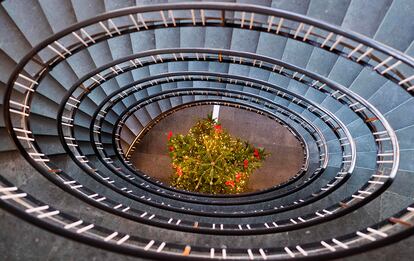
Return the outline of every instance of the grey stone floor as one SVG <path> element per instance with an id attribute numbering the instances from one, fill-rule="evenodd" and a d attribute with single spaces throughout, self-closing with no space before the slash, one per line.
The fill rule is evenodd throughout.
<path id="1" fill-rule="evenodd" d="M 261 190 L 283 182 L 287 180 L 298 172 L 302 165 L 303 159 L 303 151 L 301 146 L 297 139 L 285 128 L 276 122 L 264 116 L 245 110 L 222 106 L 220 108 L 219 120 L 223 126 L 230 134 L 248 141 L 255 146 L 263 147 L 272 154 L 265 161 L 262 167 L 254 172 L 251 177 L 249 184 L 249 191 Z M 172 173 L 166 144 L 168 132 L 186 134 L 199 118 L 206 117 L 208 113 L 212 111 L 213 106 L 204 105 L 185 109 L 177 112 L 162 120 L 152 129 L 146 135 L 143 140 L 137 147 L 131 158 L 131 162 L 138 168 L 142 170 L 149 175 L 167 183 L 169 175 Z"/>

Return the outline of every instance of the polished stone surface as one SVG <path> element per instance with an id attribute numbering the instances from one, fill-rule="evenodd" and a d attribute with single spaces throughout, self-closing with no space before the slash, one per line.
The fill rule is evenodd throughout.
<path id="1" fill-rule="evenodd" d="M 303 161 L 303 150 L 298 140 L 284 127 L 280 124 L 264 116 L 245 110 L 222 106 L 220 108 L 219 120 L 227 131 L 233 135 L 247 141 L 256 146 L 263 147 L 272 154 L 265 161 L 262 167 L 254 172 L 251 177 L 249 184 L 249 191 L 254 191 L 264 189 L 283 182 L 287 180 L 298 172 L 302 165 Z M 160 121 L 154 128 L 149 131 L 142 141 L 137 147 L 131 158 L 131 162 L 138 168 L 142 170 L 149 175 L 158 179 L 164 182 L 168 182 L 168 177 L 172 172 L 166 144 L 168 132 L 186 134 L 189 130 L 199 118 L 205 117 L 208 113 L 212 112 L 213 106 L 204 105 L 185 109 L 177 112 Z"/>

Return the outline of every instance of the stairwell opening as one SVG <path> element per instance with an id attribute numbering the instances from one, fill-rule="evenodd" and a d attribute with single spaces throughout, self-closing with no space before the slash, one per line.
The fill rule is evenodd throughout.
<path id="1" fill-rule="evenodd" d="M 250 178 L 247 193 L 263 190 L 280 184 L 287 181 L 298 174 L 303 165 L 305 155 L 300 141 L 289 130 L 279 123 L 271 119 L 266 116 L 242 109 L 225 106 L 220 106 L 219 120 L 224 128 L 232 135 L 247 141 L 256 146 L 265 148 L 271 155 L 264 161 L 263 166 L 252 174 Z M 167 136 L 170 130 L 175 134 L 186 134 L 197 120 L 204 117 L 213 111 L 213 105 L 203 105 L 184 109 L 176 112 L 163 119 L 159 122 L 150 130 L 145 135 L 140 142 L 136 145 L 136 149 L 131 153 L 130 162 L 138 169 L 142 171 L 146 174 L 166 184 L 170 182 L 169 178 L 172 172 L 171 163 L 166 144 Z"/>

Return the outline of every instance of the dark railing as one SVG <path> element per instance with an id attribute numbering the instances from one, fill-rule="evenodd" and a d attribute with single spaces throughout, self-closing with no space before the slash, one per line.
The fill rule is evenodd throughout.
<path id="1" fill-rule="evenodd" d="M 171 208 L 178 212 L 188 213 L 196 215 L 212 216 L 225 215 L 223 216 L 232 215 L 238 215 L 242 216 L 251 215 L 263 215 L 267 212 L 263 211 L 262 212 L 244 213 L 226 213 L 226 214 L 218 212 L 217 213 L 205 212 L 196 212 L 192 210 L 184 208 L 176 207 L 171 206 L 171 207 L 167 206 L 161 202 L 155 204 L 153 200 L 150 201 L 144 198 L 139 197 L 138 195 L 134 195 L 133 191 L 128 191 L 130 192 L 125 191 L 120 188 L 115 187 L 114 182 L 108 183 L 112 180 L 105 179 L 104 177 L 96 177 L 96 171 L 90 171 L 94 169 L 93 166 L 86 167 L 86 164 L 79 164 L 80 167 L 95 179 L 105 185 L 113 189 L 127 197 L 129 197 L 133 199 L 150 205 L 154 204 L 160 208 L 164 208 L 167 209 Z M 63 133 L 62 129 L 59 129 L 63 145 L 65 146 L 65 141 L 64 137 L 69 137 L 67 136 L 63 136 Z M 71 157 L 77 162 L 75 154 Z M 71 150 L 66 146 L 67 151 L 71 154 Z M 160 96 L 162 99 L 162 94 L 158 94 L 153 97 Z M 184 96 L 188 90 L 183 90 Z M 254 97 L 257 99 L 262 99 L 264 98 L 258 97 Z M 229 90 L 225 92 L 233 92 Z M 272 101 L 268 101 L 268 103 L 272 103 Z M 270 210 L 273 212 L 278 210 Z M 175 91 L 170 91 L 171 94 Z M 60 112 L 64 112 L 61 109 Z M 84 155 L 80 155 L 81 158 Z M 332 191 L 335 187 L 332 187 Z M 85 163 L 90 164 L 87 162 L 83 162 Z M 219 89 L 215 91 L 220 91 Z M 57 115 L 61 115 L 60 113 Z M 115 138 L 115 136 L 112 137 Z"/>
<path id="2" fill-rule="evenodd" d="M 218 204 L 230 205 L 234 204 L 251 203 L 260 202 L 265 200 L 265 198 L 274 198 L 277 196 L 272 193 L 272 195 L 268 197 L 260 197 L 259 199 L 253 200 L 251 199 L 247 200 L 230 201 L 228 199 L 223 201 L 219 201 L 216 196 L 209 198 L 209 202 L 204 202 L 209 204 L 211 203 Z M 250 196 L 254 195 L 263 194 L 268 192 L 272 192 L 280 188 L 278 185 L 277 187 L 268 189 L 263 191 L 252 193 L 247 194 Z M 287 113 L 282 111 L 278 113 L 284 114 L 290 116 L 292 116 L 292 114 L 288 114 L 289 112 Z M 180 199 L 186 199 L 181 196 Z M 128 163 L 125 165 L 130 167 Z M 242 196 L 246 196 L 248 195 L 242 194 Z M 203 199 L 197 199 L 200 201 Z M 104 157 L 106 156 L 108 155 L 104 155 Z M 237 196 L 235 197 L 239 197 L 241 196 Z M 279 196 L 276 197 L 280 197 L 280 194 Z M 318 169 L 321 170 L 321 168 Z M 208 196 L 210 195 L 205 195 Z"/>
<path id="3" fill-rule="evenodd" d="M 102 121 L 97 124 L 95 119 L 98 117 L 98 114 L 103 114 L 115 105 L 117 100 L 127 97 L 133 93 L 127 89 L 134 91 L 139 91 L 133 88 L 138 82 L 135 82 L 125 87 L 120 89 L 114 93 L 114 95 L 106 98 L 96 110 L 96 111 L 92 118 L 91 124 L 91 128 L 96 130 L 96 128 L 101 129 L 102 127 L 101 125 Z M 155 81 L 160 84 L 168 82 L 168 80 L 158 79 L 158 77 L 150 77 L 139 81 L 138 83 Z M 93 136 L 91 137 L 92 145 L 97 153 L 103 150 L 96 150 L 96 142 L 101 143 L 102 141 L 101 139 L 97 140 Z M 165 74 L 159 75 L 159 77 L 165 77 L 171 75 L 187 75 L 182 73 L 176 73 L 172 74 Z M 103 110 L 103 106 L 111 99 L 110 105 Z M 326 162 L 320 167 L 325 168 L 327 163 Z M 146 90 L 143 86 L 140 90 Z M 152 84 L 148 84 L 148 87 L 153 85 Z M 105 155 L 104 158 L 107 158 L 108 155 Z M 180 79 L 177 81 L 181 81 L 184 79 Z M 112 97 L 116 97 L 115 101 Z M 103 161 L 104 165 L 107 162 Z M 101 116 L 100 119 L 104 119 Z M 128 163 L 127 166 L 131 166 Z M 197 80 L 202 80 L 200 79 L 194 79 Z M 119 148 L 116 150 L 120 151 Z M 322 142 L 321 144 L 326 144 Z"/>
<path id="4" fill-rule="evenodd" d="M 132 90 L 127 92 L 125 90 L 129 89 L 127 87 L 125 88 L 120 89 L 120 93 L 126 93 L 123 95 L 129 95 L 134 93 L 135 91 L 134 89 L 130 89 Z M 194 78 L 192 77 L 197 76 L 196 73 L 195 75 L 191 75 L 192 79 L 197 80 L 201 80 L 202 76 L 198 78 Z M 321 166 L 321 168 L 325 168 L 327 163 L 326 160 Z M 178 77 L 178 81 L 182 81 L 185 80 L 180 78 L 182 77 Z M 219 80 L 211 78 L 210 81 L 218 81 Z M 115 103 L 110 102 L 110 107 L 112 107 Z M 299 115 L 295 114 L 292 116 L 296 117 L 300 117 Z M 222 81 L 223 82 L 225 82 L 225 78 L 223 76 Z M 322 145 L 327 144 L 324 142 L 319 143 Z M 161 83 L 165 81 L 158 80 L 160 84 Z M 94 123 L 94 125 L 100 126 L 99 125 L 99 124 Z M 113 149 L 119 151 L 119 148 L 118 148 Z M 273 102 L 269 101 L 269 105 Z M 176 73 L 180 75 L 183 73 Z M 240 97 L 239 98 L 243 97 L 243 96 L 242 94 Z M 129 166 L 129 164 L 126 164 L 126 166 Z M 108 108 L 105 108 L 105 112 L 107 109 Z M 214 201 L 216 200 L 212 199 L 210 199 Z M 182 75 L 186 75 L 188 74 L 184 74 Z M 244 96 L 244 98 L 246 98 L 246 96 Z M 326 151 L 325 149 L 322 151 Z M 185 92 L 185 91 L 186 90 L 182 91 Z M 275 106 L 278 107 L 280 106 Z M 164 74 L 163 76 L 165 76 Z M 167 82 L 166 80 L 165 82 Z M 99 139 L 98 141 L 100 141 Z"/>
<path id="5" fill-rule="evenodd" d="M 121 71 L 115 73 L 113 71 L 112 74 L 117 74 L 115 75 L 121 74 L 130 70 L 129 68 L 124 68 L 126 67 L 120 69 L 122 69 L 122 73 Z M 103 69 L 101 67 L 100 70 L 96 70 L 93 72 L 88 75 L 101 75 L 98 72 Z M 79 81 L 79 82 L 74 85 L 74 87 L 76 86 L 83 81 L 85 80 L 83 79 L 88 79 L 88 77 L 84 77 L 84 78 Z M 109 75 L 106 75 L 104 76 L 109 79 L 113 76 Z M 355 109 L 360 111 L 363 109 L 361 108 L 357 108 Z M 83 98 L 83 96 L 82 96 L 79 98 L 80 102 Z M 95 88 L 93 87 L 94 86 L 90 87 L 87 89 Z M 338 97 L 342 96 L 343 97 L 345 95 L 338 95 Z M 295 73 L 292 73 L 294 79 L 294 77 Z M 72 92 L 74 91 L 72 87 Z M 132 65 L 131 68 L 134 68 Z M 112 66 L 114 65 L 112 64 L 111 64 Z M 273 66 L 272 66 L 273 68 L 275 67 Z M 92 84 L 95 85 L 95 83 Z M 108 67 L 107 65 L 106 67 Z M 119 66 L 118 68 L 120 68 Z"/>
<path id="6" fill-rule="evenodd" d="M 126 33 L 130 33 L 143 28 L 150 30 L 164 27 L 187 26 L 222 26 L 274 33 L 325 49 L 358 63 L 373 68 L 377 73 L 402 86 L 406 91 L 414 90 L 412 70 L 414 63 L 413 59 L 401 53 L 367 38 L 338 28 L 319 21 L 291 13 L 252 5 L 208 3 L 184 3 L 128 8 L 104 14 L 74 25 L 42 42 L 23 58 L 10 78 L 4 104 L 6 126 L 19 151 L 36 169 L 60 187 L 66 190 L 82 184 L 72 183 L 66 186 L 60 181 L 66 177 L 62 171 L 53 167 L 36 143 L 29 126 L 28 120 L 32 98 L 40 81 L 51 68 L 71 55 L 95 43 Z M 183 246 L 169 243 L 167 252 L 162 252 L 167 242 L 157 242 L 111 231 L 89 224 L 79 229 L 76 219 L 60 212 L 34 199 L 5 180 L 0 180 L 0 205 L 4 208 L 24 219 L 48 230 L 73 239 L 110 250 L 127 254 L 153 258 L 200 259 L 216 256 L 213 248 Z M 384 245 L 401 239 L 413 233 L 413 227 L 403 229 L 398 226 L 412 220 L 413 205 L 389 219 L 364 230 L 318 243 L 293 247 L 258 249 L 219 249 L 223 257 L 243 259 L 250 259 L 256 256 L 270 259 L 300 257 L 304 259 L 319 258 L 331 258 L 356 253 Z M 356 194 L 342 202 L 339 206 L 349 211 L 376 197 L 389 186 L 397 171 L 399 162 L 399 147 L 394 131 L 380 112 L 365 100 L 347 89 L 327 79 L 297 68 L 295 76 L 302 80 L 308 77 L 316 79 L 312 84 L 325 91 L 325 87 L 321 82 L 331 89 L 331 95 L 346 102 L 354 101 L 348 105 L 360 116 L 364 116 L 376 139 L 379 149 L 377 165 L 380 165 L 380 174 L 376 174 L 362 190 L 361 194 Z M 123 16 L 130 18 L 131 24 L 118 26 L 110 19 Z M 29 77 L 24 69 L 34 63 L 41 66 L 40 70 Z M 70 35 L 76 41 L 70 46 L 64 46 L 57 41 Z M 98 24 L 104 30 L 92 35 L 88 34 L 85 29 Z M 160 19 L 145 20 L 141 14 L 149 12 L 160 15 Z M 186 10 L 189 17 L 174 17 L 175 10 Z M 322 215 L 328 220 L 338 216 L 338 212 L 331 215 Z M 267 17 L 266 22 L 254 19 L 260 15 Z M 369 111 L 373 116 L 368 118 L 360 109 Z M 379 188 L 372 192 L 367 191 L 378 184 Z M 23 93 L 23 101 L 14 100 Z M 385 148 L 391 149 L 392 153 L 380 150 Z M 167 21 L 164 13 L 172 14 Z M 78 29 L 87 37 L 79 36 Z M 89 203 L 98 207 L 98 201 Z M 45 50 L 52 50 L 53 55 L 48 54 Z M 268 63 L 279 64 L 274 59 Z M 111 27 L 102 23 L 109 21 Z M 42 57 L 44 61 L 39 61 L 36 57 Z M 115 213 L 109 206 L 107 211 Z M 61 50 L 53 47 L 54 42 Z M 397 70 L 403 66 L 404 72 Z M 22 118 L 12 118 L 11 114 Z M 210 16 L 204 15 L 207 9 Z M 357 109 L 352 108 L 358 102 Z M 59 173 L 56 177 L 50 173 Z M 370 193 L 366 198 L 362 194 Z M 285 69 L 280 66 L 280 73 Z M 250 18 L 246 18 L 246 14 L 250 14 Z M 123 244 L 127 239 L 129 244 Z M 379 180 L 386 178 L 384 182 Z"/>
<path id="7" fill-rule="evenodd" d="M 122 88 L 122 90 L 121 88 L 119 92 L 116 93 L 123 93 L 123 91 L 127 88 Z M 102 110 L 100 108 L 100 106 L 98 110 L 97 108 L 97 112 Z M 95 124 L 92 125 L 96 125 L 99 129 L 101 127 Z M 135 84 L 129 84 L 131 85 L 127 85 L 129 86 L 133 86 Z M 122 96 L 125 95 L 127 94 L 122 94 Z M 95 117 L 96 115 L 98 113 L 95 113 Z M 109 99 L 111 98 L 107 98 L 107 100 Z M 95 142 L 92 143 L 95 144 Z"/>

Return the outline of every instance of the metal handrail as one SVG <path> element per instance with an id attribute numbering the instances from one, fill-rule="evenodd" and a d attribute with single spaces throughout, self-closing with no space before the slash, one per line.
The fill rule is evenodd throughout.
<path id="1" fill-rule="evenodd" d="M 315 81 L 323 83 L 319 89 L 327 83 L 329 87 L 333 87 L 332 82 L 328 82 L 323 77 L 319 77 L 316 75 L 305 71 L 292 65 L 267 57 L 264 57 L 247 53 L 244 53 L 245 56 L 252 59 L 260 59 L 266 62 L 273 64 L 277 64 L 283 68 L 287 68 L 305 75 L 311 76 Z M 183 49 L 182 52 L 197 52 L 218 53 L 219 51 L 225 55 L 231 55 L 235 53 L 235 52 L 224 50 L 218 50 L 202 49 L 201 50 L 195 49 Z M 399 156 L 394 153 L 395 156 L 393 160 L 393 167 L 392 172 L 396 173 L 397 166 L 396 165 L 396 158 Z M 82 82 L 89 78 L 90 75 L 98 72 L 98 70 L 95 70 L 78 81 Z M 125 61 L 137 57 L 137 55 L 134 55 L 120 60 Z M 346 91 L 344 87 L 339 87 L 341 92 L 345 90 L 343 93 L 349 98 L 349 91 L 347 95 L 345 92 Z M 162 52 L 173 53 L 177 50 L 170 50 L 162 50 Z M 395 138 L 391 138 L 391 142 L 395 145 L 396 139 Z M 112 66 L 117 63 L 119 63 L 119 60 L 110 64 Z M 353 110 L 358 111 L 362 109 L 356 108 L 352 108 Z M 338 91 L 338 86 L 335 86 L 334 90 Z M 395 151 L 395 146 L 394 145 L 393 151 Z M 99 68 L 100 71 L 103 68 Z M 383 123 L 383 120 L 379 121 Z M 237 53 L 240 55 L 240 52 Z M 375 113 L 378 114 L 378 111 Z M 389 132 L 389 129 L 386 130 Z M 325 90 L 326 86 L 323 90 Z M 349 105 L 351 106 L 353 103 Z"/>
<path id="2" fill-rule="evenodd" d="M 395 149 L 397 148 L 398 149 L 398 144 L 397 143 L 397 147 L 394 145 L 393 146 L 394 150 Z M 395 139 L 395 137 L 390 137 L 393 139 Z M 412 60 L 410 65 L 412 66 Z M 7 107 L 7 102 L 6 105 Z M 394 162 L 395 164 L 395 159 Z M 393 51 L 392 49 L 391 51 Z M 402 81 L 404 81 L 403 79 Z M 246 9 L 246 11 L 247 11 L 247 10 Z M 250 11 L 250 10 L 249 9 L 249 11 Z M 397 150 L 397 151 L 398 151 L 399 150 Z M 398 155 L 397 154 L 397 156 L 398 156 Z M 398 164 L 398 161 L 397 162 Z"/>
<path id="3" fill-rule="evenodd" d="M 206 232 L 206 230 L 202 230 L 202 228 L 198 228 L 197 231 L 197 232 L 199 231 L 202 232 L 200 231 Z M 223 232 L 225 232 L 229 233 L 229 230 L 225 229 L 227 230 L 223 230 Z M 63 176 L 63 172 L 62 173 L 61 171 L 60 176 Z M 252 230 L 250 233 L 254 233 Z M 215 233 L 221 233 L 219 232 L 215 231 L 217 232 Z M 235 230 L 235 231 L 239 231 L 237 230 L 239 229 Z M 74 188 L 73 190 L 75 190 Z"/>
<path id="4" fill-rule="evenodd" d="M 156 225 L 161 227 L 174 228 L 180 230 L 192 232 L 203 233 L 207 233 L 212 231 L 211 229 L 207 229 L 200 227 L 194 230 L 194 229 L 191 222 L 184 222 L 186 221 L 181 222 L 181 224 L 190 223 L 190 225 L 182 226 L 175 226 L 171 225 L 165 221 L 164 223 L 159 222 L 155 221 L 155 223 L 150 220 L 137 217 L 131 219 L 136 220 L 144 223 L 148 223 L 152 225 Z M 110 212 L 119 214 L 119 213 L 124 217 L 131 218 L 126 212 L 122 211 L 114 211 L 117 210 L 107 206 L 108 203 L 105 199 L 105 204 L 103 204 L 104 207 L 100 206 L 100 208 L 102 208 Z M 88 202 L 89 204 L 92 200 L 93 203 L 98 203 L 98 201 L 100 197 L 97 196 L 92 199 L 92 198 L 82 193 L 80 197 L 82 199 Z M 69 189 L 74 191 L 79 189 L 73 187 L 79 186 L 77 184 L 73 184 Z M 59 174 L 60 176 L 64 176 L 64 172 L 60 172 Z M 96 195 L 98 194 L 94 194 L 90 193 L 90 195 Z M 231 231 L 226 230 L 227 232 L 232 233 Z M 95 205 L 97 204 L 93 204 L 91 205 Z M 116 205 L 118 204 L 113 204 Z"/>
<path id="5" fill-rule="evenodd" d="M 164 10 L 183 10 L 200 9 L 248 12 L 251 13 L 261 13 L 270 17 L 282 17 L 294 21 L 301 22 L 301 24 L 309 24 L 322 29 L 360 43 L 375 49 L 380 49 L 383 53 L 395 58 L 412 67 L 414 66 L 414 60 L 400 52 L 385 45 L 377 42 L 369 38 L 353 32 L 346 31 L 340 28 L 321 21 L 297 14 L 286 11 L 252 5 L 224 3 L 175 3 L 173 4 L 168 4 L 126 8 L 106 13 L 73 25 L 41 42 L 35 47 L 22 59 L 21 63 L 27 63 L 35 54 L 49 45 L 64 37 L 69 35 L 75 31 L 83 28 L 112 18 L 129 15 L 130 14 L 150 12 Z M 94 40 L 84 29 L 82 32 L 88 36 L 87 42 L 81 41 L 77 37 L 77 43 L 79 47 L 87 47 L 95 43 L 98 39 Z M 108 33 L 104 29 L 101 34 L 108 36 L 106 39 L 114 36 L 121 35 L 123 31 L 113 35 Z M 65 58 L 65 55 L 72 55 L 73 49 L 70 52 L 56 54 L 56 57 Z M 255 26 L 248 29 L 255 30 L 261 29 Z M 225 27 L 229 23 L 225 23 L 220 25 Z M 306 38 L 301 41 L 307 43 Z M 131 23 L 131 27 L 135 28 L 134 24 Z M 130 30 L 126 30 L 130 34 Z M 332 51 L 332 47 L 328 50 Z M 407 80 L 402 78 L 402 81 Z"/>
<path id="6" fill-rule="evenodd" d="M 72 225 L 76 219 L 72 217 L 70 222 L 51 223 L 40 220 L 40 215 L 47 214 L 46 220 L 51 216 L 61 215 L 59 211 L 53 211 L 45 213 L 40 209 L 49 208 L 50 207 L 37 200 L 30 204 L 26 203 L 22 204 L 22 197 L 29 202 L 32 198 L 22 191 L 15 187 L 1 177 L 0 193 L 9 197 L 13 201 L 18 202 L 24 209 L 19 208 L 0 199 L 0 206 L 31 223 L 42 227 L 52 232 L 95 246 L 103 247 L 109 250 L 132 255 L 138 255 L 142 257 L 165 258 L 165 255 L 159 254 L 162 250 L 155 252 L 144 252 L 150 249 L 145 247 L 144 251 L 139 249 L 131 250 L 132 246 L 131 244 L 121 246 L 124 241 L 120 242 L 119 238 L 114 242 L 107 240 L 102 240 L 114 234 L 112 231 L 104 230 L 107 237 L 97 236 L 92 232 L 96 229 L 101 229 L 90 225 L 82 227 L 82 231 L 87 227 L 94 230 L 91 231 L 95 238 L 85 237 L 75 225 L 75 231 L 69 229 L 66 225 Z M 331 241 L 325 240 L 321 242 L 322 253 L 318 253 L 318 258 L 328 258 L 339 257 L 348 254 L 357 253 L 363 250 L 361 247 L 351 248 L 344 240 L 355 237 L 358 237 L 358 233 L 354 233 L 336 238 L 333 246 L 326 243 Z M 364 250 L 375 248 L 397 241 L 409 236 L 414 230 L 414 226 L 410 229 L 406 229 L 403 233 L 386 234 L 386 239 L 371 241 L 364 245 Z M 371 230 L 367 229 L 368 233 L 375 231 L 383 233 L 383 231 L 376 230 L 379 227 L 389 226 L 390 232 L 396 232 L 392 230 L 394 226 L 398 226 L 399 222 L 389 220 L 383 221 L 371 227 Z M 279 256 L 285 252 L 280 248 L 265 250 L 268 255 L 274 254 Z M 404 213 L 399 213 L 394 219 L 404 223 Z M 29 214 L 29 210 L 39 209 L 37 213 L 42 213 L 36 217 Z M 313 244 L 301 245 L 305 249 L 313 249 L 318 246 Z M 414 211 L 414 204 L 407 208 L 407 211 Z M 63 215 L 63 220 L 71 217 L 68 215 Z M 205 251 L 207 257 L 209 252 L 207 248 Z M 375 234 L 369 236 L 376 238 Z M 243 258 L 240 253 L 238 258 Z M 341 244 L 347 246 L 341 248 Z M 125 238 L 121 233 L 122 239 Z M 350 241 L 351 244 L 356 241 Z M 270 255 L 269 257 L 269 259 L 273 259 Z M 362 238 L 360 233 L 359 237 Z M 195 257 L 189 257 L 194 259 Z"/>
<path id="7" fill-rule="evenodd" d="M 103 111 L 102 107 L 112 96 L 104 100 L 101 104 L 96 111 L 96 112 L 93 117 L 91 122 L 91 126 L 93 125 L 100 126 L 100 124 L 96 124 L 95 122 L 97 117 L 97 112 Z M 307 121 L 302 119 L 305 122 L 315 129 L 318 134 L 318 135 L 322 141 L 321 144 L 324 144 L 324 149 L 328 149 L 326 147 L 326 142 L 324 142 L 324 139 L 321 132 L 311 123 Z M 97 150 L 97 149 L 95 145 L 96 141 L 94 136 L 92 132 L 91 131 L 91 135 L 92 145 L 96 153 L 98 154 L 101 152 Z M 269 191 L 267 190 L 253 193 L 249 193 L 248 197 L 249 196 L 260 194 L 262 194 Z M 221 202 L 218 202 L 216 198 L 217 198 L 215 194 L 212 199 L 210 197 L 211 203 L 218 204 Z M 321 171 L 324 169 L 328 159 L 327 157 L 324 158 L 324 163 L 321 164 Z M 227 200 L 222 202 L 224 204 L 228 205 L 233 203 Z M 121 88 L 117 93 L 123 92 L 126 88 Z M 247 196 L 246 194 L 242 194 L 238 196 L 236 197 L 243 196 Z M 111 102 L 110 108 L 111 106 L 116 104 Z M 185 199 L 182 195 L 179 199 Z M 101 141 L 98 135 L 98 139 L 99 143 Z M 109 157 L 106 154 L 102 156 L 105 157 Z M 127 93 L 128 96 L 132 94 L 133 93 Z M 107 163 L 104 161 L 102 161 L 103 164 Z M 275 190 L 271 187 L 271 191 Z M 256 201 L 249 201 L 250 202 L 252 203 Z M 105 112 L 107 109 L 109 108 L 105 108 Z M 325 154 L 327 150 L 324 150 Z M 127 166 L 131 166 L 128 163 Z M 270 196 L 274 198 L 274 195 Z M 198 202 L 201 199 L 197 199 Z M 209 196 L 211 195 L 207 195 L 205 196 Z M 296 120 L 296 115 L 295 118 Z M 180 191 L 182 190 L 177 190 Z M 162 194 L 165 195 L 167 194 Z"/>
<path id="8" fill-rule="evenodd" d="M 132 93 L 128 93 L 125 91 L 131 88 L 135 90 L 134 86 L 139 83 L 141 83 L 147 81 L 151 82 L 152 81 L 156 81 L 158 82 L 160 77 L 162 77 L 170 75 L 178 75 L 173 73 L 174 74 L 161 74 L 155 77 L 149 77 L 130 84 L 120 89 L 113 94 L 113 96 L 109 96 L 106 98 L 96 110 L 95 114 L 93 115 L 90 127 L 96 126 L 100 128 L 101 128 L 101 124 L 96 124 L 95 122 L 98 115 L 98 114 L 103 113 L 103 105 L 109 101 L 111 101 L 111 104 L 110 105 L 111 107 L 115 105 L 115 100 L 112 101 L 112 97 L 116 97 L 119 93 L 126 97 L 130 95 Z M 91 136 L 91 138 L 94 149 L 96 149 L 95 142 L 96 142 L 93 136 Z M 327 158 L 325 158 L 325 162 L 321 165 L 322 169 L 326 168 L 327 162 Z M 322 144 L 327 144 L 324 142 L 322 142 Z M 105 112 L 107 109 L 109 108 L 105 108 Z M 95 152 L 99 154 L 99 151 Z M 324 152 L 327 149 L 325 148 Z M 103 163 L 105 164 L 104 160 Z M 101 142 L 101 140 L 98 141 Z M 108 156 L 103 156 L 106 157 Z"/>
<path id="9" fill-rule="evenodd" d="M 119 60 L 117 61 L 112 63 L 106 66 L 102 66 L 85 76 L 76 83 L 75 83 L 70 92 L 73 92 L 76 88 L 76 86 L 90 78 L 94 75 L 98 75 L 102 68 L 107 67 L 113 66 L 121 62 Z M 134 57 L 136 57 L 139 55 L 133 55 L 133 57 L 130 56 L 128 58 L 120 59 L 122 63 L 123 60 L 124 61 L 132 59 Z M 128 68 L 123 68 L 122 71 L 124 72 L 128 71 Z M 94 82 L 92 87 L 88 88 L 89 89 L 94 88 L 93 85 L 94 87 L 96 83 Z M 69 93 L 65 99 L 67 100 L 67 97 L 71 97 Z M 167 50 L 169 53 L 174 52 L 171 50 Z M 116 75 L 123 73 L 121 72 L 117 72 Z M 83 96 L 82 96 L 78 99 L 82 100 Z M 216 52 L 216 50 L 212 51 L 210 52 Z M 150 51 L 150 53 L 153 53 L 153 51 Z M 142 56 L 144 54 L 138 54 Z M 133 68 L 136 68 L 134 67 L 130 66 Z M 108 78 L 108 76 L 105 77 Z"/>
<path id="10" fill-rule="evenodd" d="M 116 93 L 123 93 L 123 92 L 127 87 L 120 89 L 119 92 Z M 153 78 L 155 77 L 150 77 L 146 79 L 145 80 L 155 79 Z M 136 83 L 132 84 L 127 85 L 129 86 L 134 86 L 135 84 Z M 110 98 L 105 99 L 107 100 Z M 125 95 L 127 94 L 122 94 Z"/>
<path id="11" fill-rule="evenodd" d="M 79 164 L 79 166 L 83 168 L 83 170 L 88 172 L 94 178 L 99 181 L 103 184 L 112 188 L 122 194 L 126 196 L 134 199 L 139 201 L 143 201 L 148 204 L 152 204 L 152 202 L 150 201 L 143 200 L 138 197 L 136 197 L 131 193 L 127 193 L 123 191 L 120 189 L 115 188 L 113 184 L 103 183 L 102 179 L 100 179 L 91 173 L 89 169 L 94 169 L 91 167 L 87 168 L 83 165 Z M 175 211 L 180 212 L 192 213 L 192 214 L 196 215 L 215 216 L 222 215 L 222 214 L 218 212 L 214 213 L 209 213 L 205 212 L 201 213 L 195 212 L 194 211 L 183 208 L 175 208 Z M 230 214 L 233 215 L 242 215 L 240 216 L 249 215 L 263 215 L 266 213 L 264 212 L 258 212 L 254 213 L 236 213 Z M 162 204 L 157 204 L 158 207 L 167 209 L 170 208 Z M 64 139 L 62 142 L 65 147 L 64 141 Z M 230 215 L 228 212 L 227 214 L 223 214 L 226 215 Z M 260 99 L 262 98 L 260 97 L 256 97 Z M 271 103 L 273 102 L 269 101 L 267 102 Z M 62 132 L 61 128 L 59 131 Z M 64 135 L 60 135 L 61 137 Z M 70 151 L 68 147 L 68 151 Z M 159 95 L 154 95 L 157 96 Z M 277 210 L 272 210 L 275 211 Z"/>
<path id="12" fill-rule="evenodd" d="M 123 115 L 121 115 L 119 121 L 114 125 L 119 127 L 114 128 L 113 139 L 116 137 L 115 132 L 115 131 L 119 131 L 120 124 L 119 126 L 118 122 L 122 119 L 124 119 L 124 117 L 123 116 L 128 113 L 131 114 L 133 108 L 138 109 L 135 104 L 133 104 L 128 108 L 124 111 Z M 202 92 L 200 93 L 209 93 L 209 95 L 215 95 L 221 91 L 223 91 L 223 89 L 202 88 L 196 88 Z M 194 95 L 193 91 L 195 91 L 190 88 L 184 88 L 180 90 L 178 90 L 184 94 L 184 95 L 189 93 Z M 225 92 L 237 94 L 233 97 L 237 97 L 242 94 L 241 92 L 237 91 L 229 90 L 225 90 L 227 91 Z M 263 99 L 265 98 L 261 98 L 258 96 L 253 94 L 249 94 L 249 96 L 251 96 L 258 99 Z M 136 104 L 141 103 L 145 103 L 146 98 L 144 101 L 140 101 L 136 103 Z M 166 92 L 162 92 L 162 95 L 166 95 L 163 93 L 167 93 L 172 91 L 164 91 Z M 147 97 L 147 99 L 154 99 L 154 98 L 150 96 L 151 97 Z M 344 179 L 350 175 L 345 174 Z M 114 145 L 116 144 L 116 140 L 113 140 Z M 286 205 L 283 209 L 285 210 L 287 209 Z M 269 102 L 271 101 L 264 99 L 267 101 L 265 102 Z M 333 185 L 331 188 L 335 188 Z M 325 192 L 329 192 L 327 189 Z M 263 212 L 265 211 L 261 212 L 259 213 L 265 213 Z M 245 92 L 244 95 L 247 95 Z M 160 95 L 160 93 L 156 95 Z"/>

